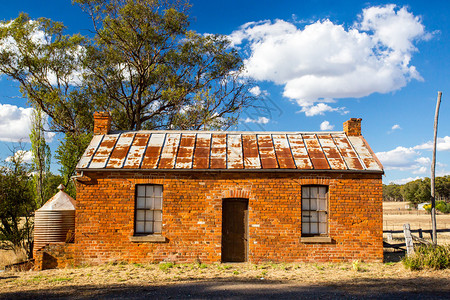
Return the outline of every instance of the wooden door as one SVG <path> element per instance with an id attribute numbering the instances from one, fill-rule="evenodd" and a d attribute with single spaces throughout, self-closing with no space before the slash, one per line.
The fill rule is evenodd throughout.
<path id="1" fill-rule="evenodd" d="M 248 199 L 232 198 L 228 199 L 223 199 L 222 214 L 222 262 L 245 262 L 247 259 L 247 240 L 248 224 L 247 220 L 248 208 Z"/>

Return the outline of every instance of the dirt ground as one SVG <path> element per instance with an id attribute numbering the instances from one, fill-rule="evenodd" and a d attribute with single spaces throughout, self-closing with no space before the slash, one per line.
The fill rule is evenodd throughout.
<path id="1" fill-rule="evenodd" d="M 450 292 L 450 270 L 412 272 L 405 269 L 401 263 L 354 263 L 318 264 L 263 264 L 259 265 L 247 264 L 186 264 L 182 265 L 162 264 L 112 264 L 55 270 L 16 272 L 11 271 L 0 273 L 0 299 L 48 299 L 53 298 L 76 299 L 113 299 L 124 298 L 139 299 L 146 298 L 185 299 L 239 299 L 243 298 L 254 299 L 268 298 L 277 299 L 322 298 L 326 299 L 345 298 L 366 298 L 389 299 L 393 298 L 432 299 L 447 299 Z"/>
<path id="2" fill-rule="evenodd" d="M 118 299 L 122 298 L 139 299 L 149 298 L 166 299 L 292 299 L 308 298 L 333 299 L 339 298 L 348 299 L 374 298 L 379 299 L 448 299 L 450 294 L 450 270 L 426 271 L 413 272 L 405 269 L 400 261 L 403 254 L 398 252 L 385 252 L 385 263 L 376 263 L 294 264 L 215 264 L 211 265 L 199 264 L 174 265 L 170 264 L 124 264 L 120 263 L 55 270 L 16 272 L 12 271 L 0 272 L 0 299 Z M 384 230 L 401 230 L 404 223 L 410 223 L 412 229 L 422 228 L 426 230 L 431 228 L 429 215 L 400 214 L 396 215 L 385 214 L 383 220 Z M 450 228 L 450 215 L 438 215 L 438 228 Z M 0 268 L 7 261 L 13 263 L 16 258 L 10 253 L 0 251 Z M 439 244 L 450 244 L 450 233 L 443 233 L 438 236 Z M 400 242 L 403 238 L 401 234 L 393 237 Z"/>

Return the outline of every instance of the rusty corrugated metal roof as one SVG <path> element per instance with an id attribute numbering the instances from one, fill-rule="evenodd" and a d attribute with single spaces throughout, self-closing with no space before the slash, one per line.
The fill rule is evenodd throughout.
<path id="1" fill-rule="evenodd" d="M 217 170 L 260 170 L 264 169 L 303 170 L 367 171 L 372 172 L 383 172 L 383 168 L 362 136 L 348 136 L 343 132 L 328 132 L 310 133 L 288 132 L 217 132 L 195 131 L 137 131 L 94 136 L 77 166 L 77 170 L 122 169 L 204 170 L 208 169 Z"/>

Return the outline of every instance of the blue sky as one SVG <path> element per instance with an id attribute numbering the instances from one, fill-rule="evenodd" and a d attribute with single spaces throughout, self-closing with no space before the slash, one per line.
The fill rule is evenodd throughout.
<path id="1" fill-rule="evenodd" d="M 244 130 L 301 131 L 342 130 L 342 123 L 352 117 L 362 118 L 362 133 L 383 163 L 386 175 L 382 181 L 403 183 L 412 179 L 430 176 L 431 144 L 437 91 L 443 91 L 440 113 L 437 175 L 450 174 L 450 103 L 449 77 L 450 69 L 450 25 L 447 16 L 450 11 L 450 4 L 445 1 L 268 1 L 231 1 L 223 3 L 216 1 L 192 1 L 191 28 L 200 33 L 216 33 L 228 35 L 245 59 L 248 74 L 259 86 L 254 92 L 261 95 L 267 109 L 263 111 L 249 110 L 242 115 L 237 129 Z M 26 118 L 30 113 L 25 99 L 21 99 L 17 84 L 0 75 L 0 159 L 6 158 L 13 141 L 22 138 L 28 148 L 26 141 L 29 130 Z M 91 25 L 87 16 L 76 6 L 71 5 L 69 0 L 41 1 L 9 1 L 2 6 L 0 20 L 9 20 L 16 17 L 20 11 L 27 12 L 32 18 L 47 17 L 64 23 L 68 28 L 68 33 L 90 34 Z M 50 144 L 53 150 L 58 146 L 58 136 L 54 136 Z M 54 158 L 53 170 L 59 169 Z"/>

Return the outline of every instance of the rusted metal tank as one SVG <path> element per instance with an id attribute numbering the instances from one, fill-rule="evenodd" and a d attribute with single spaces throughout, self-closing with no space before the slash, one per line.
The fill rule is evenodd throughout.
<path id="1" fill-rule="evenodd" d="M 64 186 L 60 185 L 57 189 L 61 190 L 49 200 L 39 209 L 35 213 L 34 244 L 34 251 L 38 250 L 47 244 L 62 242 L 66 241 L 69 232 L 74 232 L 75 228 L 75 207 L 76 201 L 66 193 L 64 191 Z"/>

